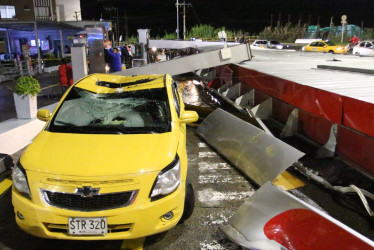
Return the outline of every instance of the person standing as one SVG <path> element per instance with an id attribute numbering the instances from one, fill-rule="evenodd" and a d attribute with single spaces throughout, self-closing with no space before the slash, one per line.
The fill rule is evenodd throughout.
<path id="1" fill-rule="evenodd" d="M 360 41 L 360 39 L 355 35 L 348 41 L 351 42 L 353 46 L 358 44 Z"/>
<path id="2" fill-rule="evenodd" d="M 68 63 L 68 62 L 66 58 L 64 58 L 60 61 L 62 61 L 62 65 L 59 66 L 59 70 L 58 70 L 60 77 L 60 84 L 62 92 L 62 96 L 70 86 L 73 85 L 73 78 L 72 69 L 71 65 L 66 64 Z"/>
<path id="3" fill-rule="evenodd" d="M 114 72 L 121 71 L 122 69 L 121 58 L 121 54 L 119 53 L 117 48 L 111 49 L 113 48 L 111 48 L 107 50 L 108 52 L 109 58 L 110 56 L 109 62 L 110 68 L 110 72 Z"/>

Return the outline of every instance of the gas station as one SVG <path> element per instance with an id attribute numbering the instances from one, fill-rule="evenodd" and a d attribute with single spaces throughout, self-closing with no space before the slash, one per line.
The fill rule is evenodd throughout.
<path id="1" fill-rule="evenodd" d="M 119 75 L 127 79 L 141 75 L 168 74 L 172 76 L 184 101 L 184 109 L 198 112 L 199 120 L 189 124 L 186 129 L 188 163 L 188 178 L 195 190 L 195 209 L 191 217 L 182 224 L 177 225 L 165 234 L 138 239 L 90 242 L 78 241 L 49 241 L 55 248 L 66 247 L 88 249 L 99 246 L 104 249 L 238 249 L 242 247 L 252 249 L 327 249 L 371 249 L 374 245 L 374 234 L 371 228 L 372 219 L 373 179 L 372 147 L 374 132 L 371 114 L 373 109 L 372 86 L 372 58 L 356 57 L 349 55 L 323 54 L 317 55 L 293 51 L 279 51 L 254 48 L 246 44 L 212 43 L 196 41 L 163 41 L 149 40 L 147 30 L 139 30 L 139 42 L 142 47 L 143 59 L 147 59 L 146 48 L 181 48 L 190 47 L 202 49 L 199 53 L 113 73 L 113 79 Z M 0 229 L 0 246 L 15 249 L 21 246 L 15 238 L 19 237 L 30 242 L 32 249 L 44 245 L 45 240 L 29 236 L 19 230 L 11 219 L 14 215 L 10 203 L 11 184 L 10 171 L 26 147 L 47 123 L 35 118 L 21 121 L 16 119 L 4 122 L 0 136 L 2 157 L 0 163 L 1 221 L 9 224 L 11 229 Z M 87 76 L 87 44 L 78 41 L 72 48 L 72 62 L 75 80 Z M 50 230 L 64 237 L 70 236 L 67 224 Z M 54 113 L 59 104 L 55 103 L 45 108 Z M 113 80 L 115 87 L 122 88 L 121 81 Z M 110 88 L 111 84 L 107 83 L 99 86 Z M 89 59 L 90 64 L 101 59 Z M 100 52 L 93 54 L 101 57 Z"/>

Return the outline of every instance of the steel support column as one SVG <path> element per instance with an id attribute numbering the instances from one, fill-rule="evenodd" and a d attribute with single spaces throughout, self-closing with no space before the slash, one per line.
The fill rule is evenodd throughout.
<path id="1" fill-rule="evenodd" d="M 37 24 L 36 20 L 34 23 L 35 37 L 38 57 L 38 73 L 42 73 L 41 64 L 41 58 L 40 47 L 38 35 Z"/>

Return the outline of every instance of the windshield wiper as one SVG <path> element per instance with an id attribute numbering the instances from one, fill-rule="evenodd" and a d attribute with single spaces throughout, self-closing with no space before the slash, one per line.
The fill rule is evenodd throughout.
<path id="1" fill-rule="evenodd" d="M 94 133 L 90 130 L 88 130 L 81 127 L 71 123 L 60 121 L 55 121 L 54 126 L 58 126 L 58 124 L 61 124 L 69 128 L 72 128 L 85 133 Z"/>
<path id="2" fill-rule="evenodd" d="M 150 129 L 145 128 L 129 127 L 120 127 L 116 128 L 120 133 L 127 134 L 158 134 L 161 132 Z"/>
<path id="3" fill-rule="evenodd" d="M 136 81 L 123 83 L 117 83 L 113 82 L 101 81 L 98 80 L 96 83 L 97 86 L 103 86 L 109 88 L 121 88 L 127 86 L 136 85 L 138 84 L 150 82 L 155 80 L 157 79 L 144 78 L 146 79 L 141 79 Z"/>

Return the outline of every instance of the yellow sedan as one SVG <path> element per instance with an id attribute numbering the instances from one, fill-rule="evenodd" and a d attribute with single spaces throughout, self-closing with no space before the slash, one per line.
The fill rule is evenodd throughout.
<path id="1" fill-rule="evenodd" d="M 348 49 L 345 48 L 345 46 L 337 45 L 329 41 L 327 42 L 322 40 L 320 41 L 316 41 L 311 43 L 307 45 L 302 48 L 303 51 L 320 52 L 336 53 L 340 53 L 343 54 L 347 53 Z"/>
<path id="2" fill-rule="evenodd" d="M 185 111 L 183 102 L 176 83 L 169 75 L 123 76 L 95 74 L 76 82 L 66 93 L 52 114 L 47 110 L 38 110 L 38 119 L 46 121 L 46 125 L 24 152 L 13 172 L 12 200 L 17 224 L 23 230 L 37 237 L 71 240 L 103 240 L 140 238 L 168 230 L 191 215 L 194 207 L 194 196 L 192 186 L 187 181 L 186 123 L 197 121 L 198 115 L 193 111 Z"/>

